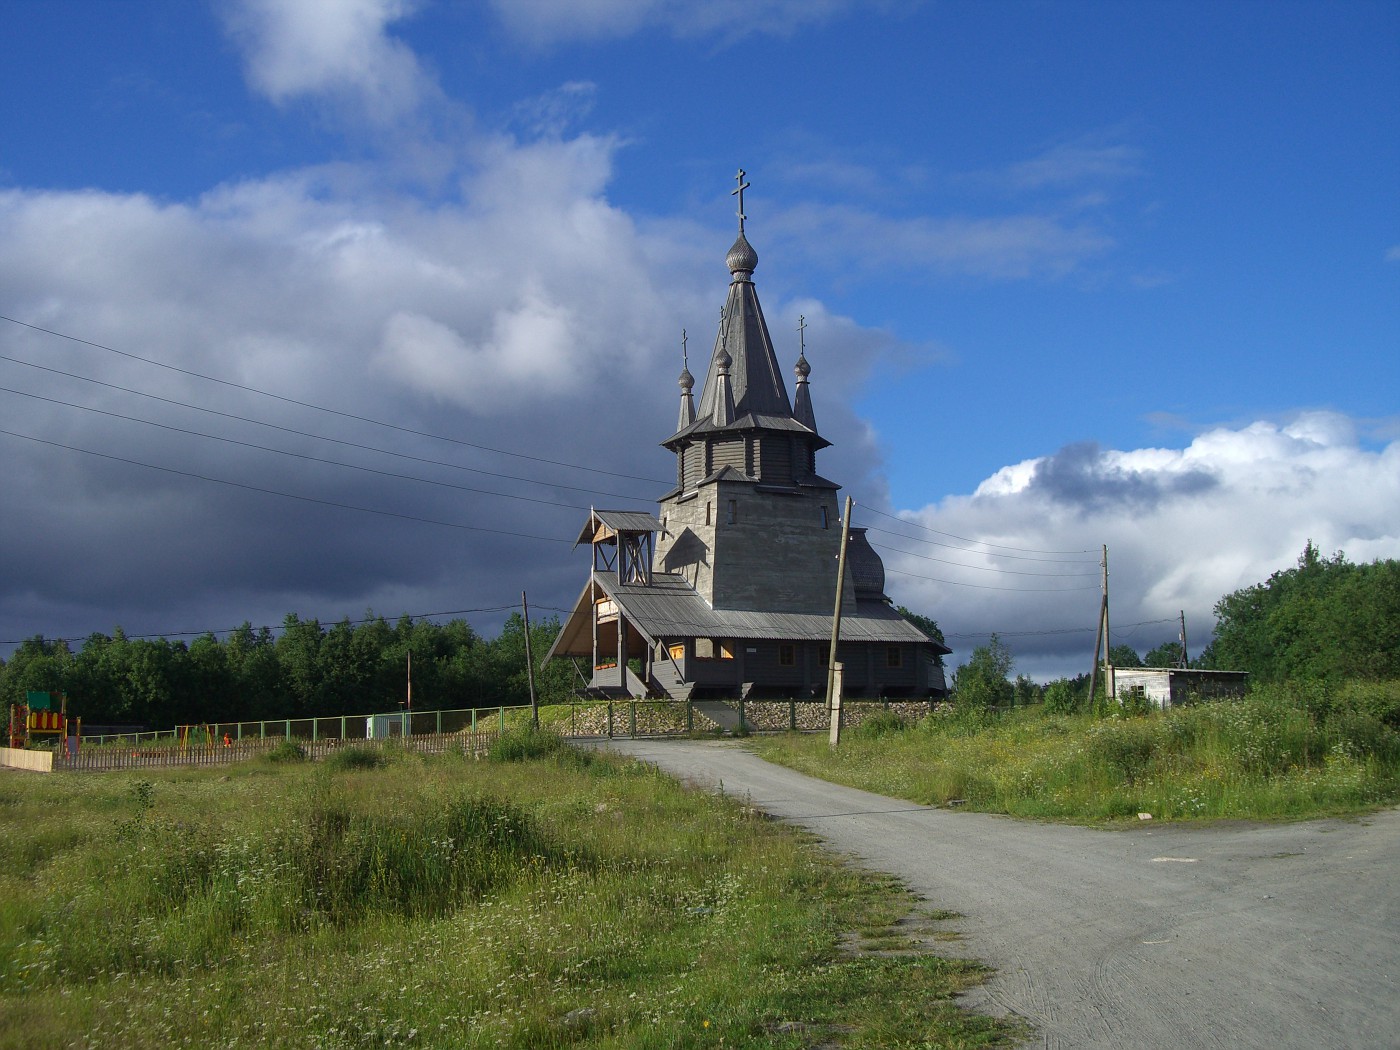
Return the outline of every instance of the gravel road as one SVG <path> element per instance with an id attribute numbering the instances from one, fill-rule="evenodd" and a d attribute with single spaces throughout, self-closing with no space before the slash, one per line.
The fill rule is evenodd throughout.
<path id="1" fill-rule="evenodd" d="M 602 745 L 647 761 L 696 786 L 740 796 L 774 816 L 817 833 L 832 850 L 853 856 L 867 867 L 895 874 L 933 906 L 961 912 L 959 953 L 996 966 L 998 974 L 966 999 L 973 1008 L 1023 1017 L 1036 1028 L 1029 1046 L 1052 1048 L 1400 1048 L 1400 808 L 1362 819 L 1267 825 L 1233 823 L 1194 827 L 1149 824 L 1113 831 L 1021 822 L 998 816 L 929 808 L 820 781 L 762 761 L 732 742 L 618 740 Z"/>

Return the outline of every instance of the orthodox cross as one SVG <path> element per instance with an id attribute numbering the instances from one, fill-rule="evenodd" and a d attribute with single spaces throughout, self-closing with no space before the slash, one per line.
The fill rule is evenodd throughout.
<path id="1" fill-rule="evenodd" d="M 744 181 L 746 173 L 742 168 L 739 169 L 735 178 L 738 184 L 736 190 L 731 191 L 731 195 L 736 195 L 738 199 L 738 207 L 737 214 L 739 221 L 739 232 L 744 233 L 744 223 L 746 219 L 743 206 L 743 193 L 745 189 L 750 188 L 750 185 Z"/>
<path id="2" fill-rule="evenodd" d="M 683 357 L 683 369 L 688 371 L 688 360 L 687 337 L 687 332 L 683 327 L 682 335 Z"/>
<path id="3" fill-rule="evenodd" d="M 798 328 L 800 340 L 800 356 L 805 355 L 805 316 L 800 314 Z"/>

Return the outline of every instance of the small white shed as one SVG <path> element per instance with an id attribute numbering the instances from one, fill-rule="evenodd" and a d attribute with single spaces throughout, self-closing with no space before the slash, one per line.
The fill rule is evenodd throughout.
<path id="1" fill-rule="evenodd" d="M 1139 690 L 1153 704 L 1163 709 L 1197 701 L 1244 696 L 1248 672 L 1171 668 L 1147 668 L 1113 667 L 1111 679 L 1114 683 L 1115 697 L 1121 701 Z"/>

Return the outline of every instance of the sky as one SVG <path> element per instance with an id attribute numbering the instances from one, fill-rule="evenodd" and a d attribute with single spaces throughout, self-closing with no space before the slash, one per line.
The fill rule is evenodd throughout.
<path id="1" fill-rule="evenodd" d="M 491 636 L 526 591 L 537 615 L 563 612 L 584 586 L 590 557 L 571 545 L 590 506 L 644 509 L 671 486 L 682 338 L 703 370 L 726 291 L 740 167 L 757 287 L 789 387 L 802 317 L 825 475 L 840 483 L 885 561 L 891 598 L 940 622 L 958 663 L 996 631 L 1032 678 L 1087 672 L 1091 664 L 1106 546 L 1113 640 L 1145 651 L 1175 637 L 1183 613 L 1192 654 L 1209 639 L 1217 599 L 1294 564 L 1307 541 L 1356 561 L 1400 557 L 1400 14 L 1392 2 L 926 2 L 914 0 L 128 0 L 11 0 L 2 15 L 8 45 L 0 79 L 0 655 L 33 634 L 81 640 L 92 632 L 165 635 L 303 620 L 458 613 Z"/>

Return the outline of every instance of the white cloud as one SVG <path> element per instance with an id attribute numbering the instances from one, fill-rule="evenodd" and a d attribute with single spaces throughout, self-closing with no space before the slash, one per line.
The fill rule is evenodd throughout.
<path id="1" fill-rule="evenodd" d="M 872 541 L 902 547 L 925 557 L 885 554 L 889 568 L 951 582 L 935 583 L 892 572 L 889 580 L 904 603 L 935 616 L 950 634 L 1002 631 L 1026 668 L 1052 674 L 1087 669 L 1099 599 L 1096 563 L 1102 543 L 1110 549 L 1112 617 L 1120 626 L 1173 618 L 1184 609 L 1196 651 L 1208 640 L 1212 606 L 1223 595 L 1292 565 L 1309 539 L 1326 552 L 1341 549 L 1355 562 L 1400 556 L 1400 441 L 1374 451 L 1358 444 L 1354 421 L 1334 412 L 1308 412 L 1282 424 L 1264 421 L 1237 428 L 1219 427 L 1201 433 L 1183 449 L 1106 450 L 1082 445 L 1001 469 L 969 496 L 956 496 L 902 516 L 925 527 L 1005 546 L 977 548 L 977 555 L 873 534 Z M 1114 638 L 1144 651 L 1175 635 L 1168 623 L 1120 630 Z M 876 519 L 870 524 L 966 547 L 971 545 Z M 930 556 L 997 571 L 989 572 L 926 561 Z M 954 642 L 964 657 L 979 637 Z M 1039 555 L 1030 551 L 1076 551 L 1081 554 Z M 1061 578 L 1018 573 L 1078 573 Z M 1077 629 L 1079 634 L 1030 634 Z"/>
<path id="2" fill-rule="evenodd" d="M 806 25 L 819 24 L 861 6 L 889 8 L 891 3 L 868 3 L 861 0 L 491 0 L 491 4 L 505 27 L 516 36 L 535 45 L 549 45 L 564 41 L 621 38 L 651 27 L 660 28 L 679 38 L 718 36 L 730 40 L 756 33 L 785 37 Z"/>
<path id="3" fill-rule="evenodd" d="M 170 203 L 131 193 L 0 191 L 0 280 L 11 316 L 182 368 L 420 431 L 539 458 L 509 458 L 276 401 L 14 326 L 0 327 L 5 355 L 230 414 L 218 417 L 9 362 L 0 362 L 0 386 L 245 442 L 235 445 L 0 392 L 6 429 L 129 461 L 125 463 L 5 436 L 7 499 L 27 509 L 1 552 L 0 638 L 111 628 L 111 616 L 133 631 L 279 621 L 285 611 L 334 618 L 386 601 L 390 613 L 496 604 L 526 587 L 544 605 L 572 600 L 583 564 L 568 552 L 580 511 L 546 503 L 644 506 L 667 488 L 674 462 L 657 445 L 675 422 L 680 327 L 703 332 L 724 300 L 727 233 L 706 232 L 684 216 L 642 226 L 606 201 L 615 142 L 588 136 L 522 145 L 504 137 L 472 143 L 480 166 L 461 174 L 457 197 L 430 204 L 385 190 L 371 167 L 335 166 L 228 184 L 188 202 Z M 849 481 L 871 469 L 874 440 L 840 395 L 890 337 L 823 313 L 820 303 L 786 304 L 767 298 L 786 369 L 796 358 L 795 313 L 805 310 L 822 428 L 841 449 L 831 468 Z M 279 456 L 251 444 L 543 500 L 527 503 Z M 256 488 L 498 531 L 457 531 L 264 495 Z M 266 420 L 283 427 L 487 472 L 464 472 L 241 422 L 232 415 Z M 636 481 L 542 463 L 555 459 L 655 481 Z M 693 361 L 710 353 L 704 336 L 694 337 Z M 520 535 L 560 537 L 559 544 L 514 539 Z M 245 488 L 216 485 L 188 475 L 223 479 Z M 501 474 L 545 481 L 526 486 Z"/>
<path id="4" fill-rule="evenodd" d="M 1039 188 L 1049 186 L 1073 186 L 1091 182 L 1113 181 L 1139 174 L 1142 152 L 1136 148 L 1121 144 L 1109 145 L 1094 145 L 1083 143 L 1064 143 L 1051 148 L 1033 158 L 1011 165 L 1003 177 L 1016 188 Z"/>
<path id="5" fill-rule="evenodd" d="M 997 280 L 1064 276 L 1084 263 L 1109 251 L 1115 243 L 1106 233 L 1087 222 L 1070 223 L 1052 214 L 1028 214 L 981 217 L 886 216 L 851 206 L 812 203 L 785 210 L 769 222 L 785 240 L 784 251 L 803 252 L 808 263 L 858 270 L 911 271 L 943 275 L 968 275 Z"/>
<path id="6" fill-rule="evenodd" d="M 226 10 L 226 23 L 233 38 L 243 51 L 250 85 L 278 105 L 305 96 L 348 100 L 374 124 L 386 124 L 414 111 L 436 89 L 410 48 L 387 33 L 390 25 L 411 15 L 418 5 L 414 0 L 232 0 Z"/>

